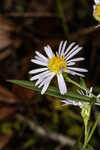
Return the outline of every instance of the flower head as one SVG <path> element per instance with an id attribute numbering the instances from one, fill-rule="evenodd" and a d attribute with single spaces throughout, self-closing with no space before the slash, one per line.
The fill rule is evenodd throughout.
<path id="1" fill-rule="evenodd" d="M 34 52 L 36 53 L 35 59 L 31 59 L 32 62 L 44 67 L 40 68 L 29 71 L 29 74 L 37 74 L 30 78 L 31 81 L 36 80 L 37 80 L 36 84 L 35 85 L 39 87 L 43 87 L 41 93 L 42 94 L 44 94 L 48 87 L 50 83 L 54 76 L 57 76 L 57 78 L 59 89 L 61 94 L 65 94 L 67 92 L 67 88 L 63 77 L 62 73 L 65 72 L 69 74 L 80 76 L 84 77 L 84 75 L 80 73 L 83 72 L 87 72 L 87 70 L 86 69 L 73 67 L 72 66 L 76 64 L 76 62 L 84 60 L 84 58 L 82 57 L 80 57 L 72 59 L 82 48 L 74 42 L 72 43 L 66 48 L 67 41 L 63 42 L 62 40 L 59 46 L 58 52 L 55 53 L 57 54 L 54 54 L 50 46 L 48 45 L 44 47 L 45 52 L 47 56 L 47 57 L 43 55 L 39 52 L 38 51 Z"/>
<path id="2" fill-rule="evenodd" d="M 98 21 L 100 21 L 100 0 L 94 0 L 95 4 L 94 6 L 93 4 L 93 14 L 94 18 Z"/>
<path id="3" fill-rule="evenodd" d="M 62 101 L 64 104 L 62 105 L 70 105 L 79 106 L 81 108 L 87 108 L 89 104 L 88 102 L 79 102 L 67 99 L 66 100 L 62 100 Z M 90 93 L 86 92 L 84 93 L 82 90 L 78 91 L 79 94 L 84 95 L 90 97 L 92 96 L 93 87 L 91 87 L 89 91 L 90 91 Z M 100 94 L 99 95 L 98 93 L 97 98 L 100 98 Z M 95 103 L 96 105 L 100 105 L 99 103 Z"/>

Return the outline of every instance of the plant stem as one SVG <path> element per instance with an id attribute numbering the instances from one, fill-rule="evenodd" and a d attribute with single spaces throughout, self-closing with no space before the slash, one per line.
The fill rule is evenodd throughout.
<path id="1" fill-rule="evenodd" d="M 100 119 L 100 112 L 99 115 L 98 115 L 93 127 L 91 131 L 89 137 L 88 135 L 87 144 L 89 142 L 95 130 L 98 123 Z"/>
<path id="2" fill-rule="evenodd" d="M 91 111 L 91 107 L 92 105 L 91 104 L 87 104 L 87 108 L 82 108 L 81 113 L 81 114 L 83 118 L 85 128 L 84 141 L 84 142 L 83 148 L 84 150 L 87 145 L 88 133 L 89 135 L 88 128 L 88 122 L 90 117 Z"/>
<path id="3" fill-rule="evenodd" d="M 98 115 L 93 127 L 91 130 L 91 131 L 88 137 L 86 137 L 82 150 L 86 150 L 85 149 L 87 146 L 89 142 L 90 141 L 93 134 L 100 119 L 100 112 L 99 115 Z"/>
<path id="4" fill-rule="evenodd" d="M 83 90 L 88 92 L 90 94 L 92 93 L 87 89 L 82 86 L 76 82 L 72 80 L 67 76 L 64 74 L 64 77 L 66 81 L 73 84 L 79 88 Z M 95 97 L 93 94 L 91 95 L 94 97 Z"/>
<path id="5" fill-rule="evenodd" d="M 85 133 L 84 144 L 86 144 L 87 138 L 87 125 L 85 123 Z"/>
<path id="6" fill-rule="evenodd" d="M 85 149 L 87 145 L 87 141 L 86 143 L 87 139 L 87 126 L 85 126 L 85 131 L 84 144 L 82 150 L 86 150 Z"/>

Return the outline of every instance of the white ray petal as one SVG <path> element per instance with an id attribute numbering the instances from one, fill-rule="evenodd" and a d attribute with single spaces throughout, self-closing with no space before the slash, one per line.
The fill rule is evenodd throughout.
<path id="1" fill-rule="evenodd" d="M 100 4 L 100 0 L 94 0 L 94 1 L 96 5 Z"/>
<path id="2" fill-rule="evenodd" d="M 48 62 L 48 58 L 47 58 L 39 52 L 37 51 L 34 52 L 41 58 L 47 62 Z"/>
<path id="3" fill-rule="evenodd" d="M 44 49 L 46 53 L 49 58 L 49 59 L 53 59 L 51 58 L 55 55 L 54 54 L 51 48 L 48 48 L 48 46 L 45 46 Z"/>
<path id="4" fill-rule="evenodd" d="M 60 93 L 64 95 L 66 92 L 67 94 L 67 88 L 63 77 L 62 74 L 58 74 L 57 76 L 58 84 L 60 92 Z"/>
<path id="5" fill-rule="evenodd" d="M 46 91 L 50 83 L 48 80 L 46 84 L 45 83 L 41 91 L 42 96 Z"/>
<path id="6" fill-rule="evenodd" d="M 62 47 L 63 41 L 61 41 L 59 46 L 58 53 L 60 57 Z"/>
<path id="7" fill-rule="evenodd" d="M 44 80 L 42 77 L 38 79 L 35 85 L 36 86 L 40 87 L 39 88 L 43 86 L 44 82 L 45 78 Z M 47 79 L 47 78 L 46 77 L 46 79 Z"/>
<path id="8" fill-rule="evenodd" d="M 95 10 L 96 9 L 96 5 L 93 5 L 93 14 Z"/>
<path id="9" fill-rule="evenodd" d="M 50 46 L 48 44 L 47 46 L 53 58 L 54 54 Z"/>
<path id="10" fill-rule="evenodd" d="M 43 78 L 40 78 L 36 81 L 35 86 L 38 86 L 43 80 Z"/>
<path id="11" fill-rule="evenodd" d="M 78 73 L 68 69 L 64 72 L 67 72 L 68 74 L 75 75 L 82 77 L 86 77 L 82 74 Z"/>
<path id="12" fill-rule="evenodd" d="M 67 61 L 79 52 L 82 48 L 83 47 L 79 47 L 79 48 L 75 50 L 77 51 L 74 51 L 71 55 L 66 58 Z"/>
<path id="13" fill-rule="evenodd" d="M 83 106 L 84 105 L 80 102 L 74 101 L 68 99 L 66 100 L 62 100 L 62 102 L 66 104 L 63 105 L 70 105 L 79 106 L 81 109 Z"/>
<path id="14" fill-rule="evenodd" d="M 63 45 L 61 50 L 60 55 L 61 57 L 64 53 L 65 47 L 66 47 L 67 41 L 65 41 Z"/>
<path id="15" fill-rule="evenodd" d="M 70 66 L 75 65 L 75 62 L 71 62 L 66 64 L 68 65 L 66 66 Z"/>
<path id="16" fill-rule="evenodd" d="M 51 81 L 55 75 L 53 73 L 45 82 L 41 92 L 41 94 L 44 94 L 46 91 Z"/>
<path id="17" fill-rule="evenodd" d="M 79 72 L 88 72 L 88 70 L 83 68 L 78 68 L 72 67 L 68 67 L 68 69 Z"/>
<path id="18" fill-rule="evenodd" d="M 38 75 L 31 77 L 30 80 L 31 81 L 37 80 L 40 76 Z"/>
<path id="19" fill-rule="evenodd" d="M 38 56 L 36 56 L 33 58 L 39 61 L 44 62 L 42 58 Z"/>
<path id="20" fill-rule="evenodd" d="M 38 80 L 35 85 L 37 86 L 38 84 L 40 88 L 43 84 L 44 84 L 46 79 L 50 77 L 52 74 L 50 71 L 48 74 L 45 74 L 41 76 Z"/>
<path id="21" fill-rule="evenodd" d="M 39 88 L 44 85 L 46 81 L 47 81 L 51 78 L 53 78 L 51 77 L 55 75 L 55 73 L 51 73 L 51 72 L 47 74 L 45 74 L 45 75 L 41 77 L 42 78 L 38 80 L 40 80 L 38 84 L 40 85 L 38 86 Z"/>
<path id="22" fill-rule="evenodd" d="M 74 45 L 75 43 L 76 42 L 72 42 L 68 47 L 65 52 L 64 55 L 66 55 Z"/>
<path id="23" fill-rule="evenodd" d="M 47 59 L 47 61 L 42 58 L 43 57 L 35 56 L 34 58 L 39 61 L 43 62 L 44 64 L 44 61 L 47 65 L 48 61 Z"/>
<path id="24" fill-rule="evenodd" d="M 55 73 L 50 73 L 50 74 L 48 73 L 48 75 L 43 76 L 42 77 L 38 79 L 38 81 L 36 83 L 35 86 L 37 86 L 38 84 L 40 87 L 44 84 L 46 79 L 49 78 L 53 76 L 53 77 L 55 76 Z M 39 84 L 42 84 L 42 85 L 39 85 Z M 42 82 L 44 83 L 42 84 Z"/>
<path id="25" fill-rule="evenodd" d="M 35 85 L 38 85 L 38 88 L 42 88 L 41 87 L 49 82 L 49 79 L 51 82 L 51 80 L 55 75 L 55 73 L 51 73 L 47 75 L 46 75 L 42 78 L 39 79 L 37 84 Z"/>
<path id="26" fill-rule="evenodd" d="M 68 63 L 73 62 L 82 61 L 86 59 L 82 57 L 78 57 L 80 58 L 75 58 L 68 61 L 66 62 Z"/>
<path id="27" fill-rule="evenodd" d="M 98 93 L 97 98 L 100 98 L 100 94 L 99 95 Z M 96 105 L 100 105 L 99 103 L 95 103 Z"/>
<path id="28" fill-rule="evenodd" d="M 66 58 L 72 54 L 75 50 L 79 48 L 79 45 L 76 45 L 76 46 L 72 48 L 72 50 L 64 57 Z"/>
<path id="29" fill-rule="evenodd" d="M 48 65 L 48 63 L 40 61 L 35 59 L 31 59 L 31 63 L 32 62 L 39 65 L 46 66 Z"/>
<path id="30" fill-rule="evenodd" d="M 62 105 L 72 105 L 72 101 L 70 100 L 61 100 L 61 102 L 66 103 Z"/>
<path id="31" fill-rule="evenodd" d="M 40 84 L 39 83 L 38 88 L 41 88 L 44 84 L 44 80 L 42 80 Z"/>
<path id="32" fill-rule="evenodd" d="M 50 75 L 48 76 L 47 76 L 44 78 L 41 79 L 43 80 L 39 83 L 38 88 L 40 88 L 49 82 Z"/>
<path id="33" fill-rule="evenodd" d="M 30 78 L 31 81 L 36 80 L 42 78 L 44 77 L 42 76 L 49 75 L 51 73 L 48 71 L 44 71 L 46 72 L 43 72 Z"/>
<path id="34" fill-rule="evenodd" d="M 79 94 L 84 95 L 88 96 L 85 94 L 87 93 L 85 93 L 81 90 L 77 90 Z"/>
<path id="35" fill-rule="evenodd" d="M 98 93 L 97 98 L 100 98 L 100 94 L 99 95 Z"/>
<path id="36" fill-rule="evenodd" d="M 90 91 L 89 89 L 90 93 L 92 93 L 93 89 L 93 87 L 90 87 Z"/>
<path id="37" fill-rule="evenodd" d="M 39 69 L 34 69 L 28 72 L 30 74 L 34 74 L 48 70 L 48 68 L 37 68 Z"/>

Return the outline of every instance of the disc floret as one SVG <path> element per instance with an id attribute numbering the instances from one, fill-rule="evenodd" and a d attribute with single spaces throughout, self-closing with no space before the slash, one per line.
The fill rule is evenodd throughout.
<path id="1" fill-rule="evenodd" d="M 64 54 L 63 56 L 59 56 L 57 52 L 55 56 L 53 56 L 53 58 L 49 60 L 49 62 L 48 67 L 50 72 L 55 72 L 57 74 L 62 73 L 60 72 L 64 72 L 62 71 L 67 68 L 67 63 L 64 59 Z"/>

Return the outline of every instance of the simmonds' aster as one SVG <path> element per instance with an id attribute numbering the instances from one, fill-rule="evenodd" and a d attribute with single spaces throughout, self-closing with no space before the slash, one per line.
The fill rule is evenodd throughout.
<path id="1" fill-rule="evenodd" d="M 54 76 L 57 76 L 58 85 L 59 87 L 60 93 L 64 95 L 67 91 L 67 89 L 62 73 L 65 72 L 72 75 L 76 75 L 84 77 L 80 72 L 87 72 L 87 70 L 86 69 L 73 67 L 71 66 L 75 65 L 76 62 L 84 60 L 84 58 L 82 57 L 80 57 L 72 59 L 72 57 L 76 55 L 82 48 L 74 42 L 73 42 L 66 48 L 67 41 L 61 41 L 60 45 L 59 46 L 58 52 L 55 53 L 57 54 L 54 54 L 50 46 L 48 45 L 44 47 L 45 52 L 47 56 L 48 57 L 46 57 L 39 52 L 38 51 L 34 52 L 36 53 L 35 59 L 31 59 L 31 63 L 32 62 L 44 67 L 40 68 L 29 71 L 29 74 L 37 74 L 30 78 L 31 81 L 36 80 L 37 80 L 35 85 L 39 87 L 39 88 L 42 87 L 41 95 L 42 94 L 44 94 L 48 87 L 50 83 Z"/>

